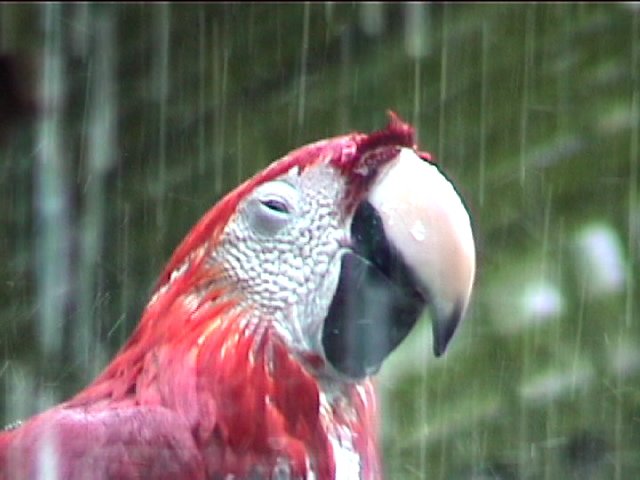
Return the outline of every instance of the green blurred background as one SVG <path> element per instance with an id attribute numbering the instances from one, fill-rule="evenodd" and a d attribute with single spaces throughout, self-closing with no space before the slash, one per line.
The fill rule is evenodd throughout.
<path id="1" fill-rule="evenodd" d="M 95 376 L 131 332 L 165 262 L 190 226 L 230 188 L 298 145 L 354 130 L 369 131 L 386 125 L 385 110 L 392 109 L 416 126 L 421 148 L 432 151 L 463 194 L 472 213 L 479 254 L 478 276 L 470 313 L 444 359 L 432 358 L 428 321 L 392 355 L 378 379 L 382 408 L 383 445 L 387 477 L 393 479 L 640 479 L 640 205 L 640 7 L 636 4 L 192 4 L 2 4 L 0 11 L 0 187 L 0 422 L 9 423 L 66 398 Z"/>

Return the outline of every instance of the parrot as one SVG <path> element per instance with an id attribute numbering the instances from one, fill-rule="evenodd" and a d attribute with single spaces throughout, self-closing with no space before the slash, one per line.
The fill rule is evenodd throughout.
<path id="1" fill-rule="evenodd" d="M 442 356 L 468 308 L 476 269 L 474 238 L 470 213 L 460 194 L 430 154 L 417 149 L 415 128 L 390 111 L 388 126 L 371 133 L 354 132 L 318 141 L 291 151 L 236 187 L 203 215 L 178 246 L 164 269 L 134 331 L 119 352 L 91 384 L 70 399 L 0 432 L 0 480 L 151 479 L 203 480 L 378 479 L 384 476 L 374 378 L 385 360 L 402 343 L 423 316 L 431 318 L 434 356 Z"/>

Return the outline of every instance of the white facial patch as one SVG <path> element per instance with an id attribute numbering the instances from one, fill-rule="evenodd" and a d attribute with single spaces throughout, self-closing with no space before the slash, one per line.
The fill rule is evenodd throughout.
<path id="1" fill-rule="evenodd" d="M 217 262 L 222 264 L 226 275 L 236 284 L 260 317 L 273 319 L 272 324 L 287 341 L 303 350 L 318 351 L 318 346 L 312 343 L 318 341 L 323 321 L 336 288 L 340 265 L 340 252 L 347 226 L 341 224 L 340 205 L 344 190 L 343 179 L 335 169 L 324 163 L 305 169 L 303 174 L 290 171 L 275 180 L 260 185 L 239 205 L 235 214 L 223 234 L 220 248 L 215 253 Z"/>

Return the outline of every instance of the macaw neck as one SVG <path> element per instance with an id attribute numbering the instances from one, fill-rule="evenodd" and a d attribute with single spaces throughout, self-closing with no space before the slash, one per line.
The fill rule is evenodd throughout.
<path id="1" fill-rule="evenodd" d="M 320 381 L 307 369 L 273 329 L 261 323 L 236 321 L 225 328 L 213 330 L 200 349 L 197 362 L 198 394 L 201 410 L 208 413 L 203 417 L 216 420 L 199 424 L 199 442 L 212 444 L 216 451 L 222 446 L 229 458 L 243 458 L 253 471 L 246 471 L 242 465 L 237 472 L 240 476 L 255 471 L 265 474 L 265 478 L 273 478 L 277 469 L 288 469 L 290 478 L 311 479 L 373 479 L 379 476 L 375 415 L 375 395 L 371 383 L 367 381 L 355 383 L 326 379 Z"/>

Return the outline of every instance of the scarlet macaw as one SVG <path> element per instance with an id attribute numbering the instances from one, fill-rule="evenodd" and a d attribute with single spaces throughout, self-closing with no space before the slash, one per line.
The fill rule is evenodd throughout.
<path id="1" fill-rule="evenodd" d="M 291 152 L 236 188 L 205 214 L 174 252 L 131 338 L 97 379 L 74 397 L 0 434 L 0 479 L 379 479 L 382 475 L 378 449 L 375 393 L 370 378 L 393 349 L 403 341 L 426 308 L 432 313 L 435 355 L 442 355 L 467 306 L 475 273 L 475 248 L 468 214 L 456 190 L 427 155 L 416 150 L 413 128 L 391 113 L 389 126 L 371 134 L 355 133 L 319 141 Z"/>

